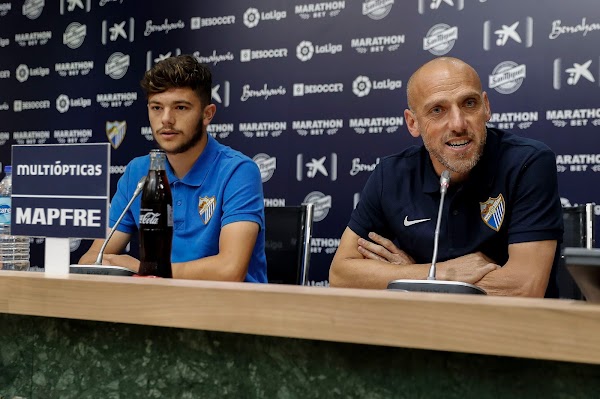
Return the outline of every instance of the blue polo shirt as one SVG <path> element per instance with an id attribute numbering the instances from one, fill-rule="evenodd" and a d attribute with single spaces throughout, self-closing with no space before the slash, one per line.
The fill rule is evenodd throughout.
<path id="1" fill-rule="evenodd" d="M 545 240 L 562 240 L 562 210 L 558 192 L 555 156 L 547 146 L 537 141 L 494 129 L 487 129 L 487 141 L 481 159 L 472 170 L 468 179 L 461 184 L 450 184 L 444 203 L 439 238 L 438 260 L 443 261 L 479 251 L 484 253 L 501 266 L 508 261 L 508 244 Z M 349 228 L 364 239 L 371 230 L 394 241 L 418 263 L 429 263 L 432 259 L 434 233 L 440 198 L 439 176 L 435 172 L 429 155 L 424 146 L 413 146 L 398 154 L 383 158 L 367 181 L 356 209 L 352 213 Z"/>
<path id="2" fill-rule="evenodd" d="M 173 220 L 172 263 L 183 262 L 218 254 L 220 232 L 222 227 L 230 223 L 241 221 L 250 221 L 259 224 L 260 230 L 252 254 L 245 281 L 266 283 L 266 259 L 264 251 L 264 204 L 260 171 L 254 162 L 243 154 L 219 143 L 209 135 L 206 147 L 189 172 L 181 179 L 177 178 L 167 161 L 166 169 L 173 200 Z M 119 181 L 116 193 L 111 201 L 110 214 L 110 225 L 113 226 L 131 197 L 140 178 L 147 175 L 150 163 L 148 155 L 131 160 Z M 136 233 L 139 227 L 140 198 L 138 196 L 116 230 L 131 234 Z M 214 200 L 214 209 L 211 214 L 212 204 Z"/>

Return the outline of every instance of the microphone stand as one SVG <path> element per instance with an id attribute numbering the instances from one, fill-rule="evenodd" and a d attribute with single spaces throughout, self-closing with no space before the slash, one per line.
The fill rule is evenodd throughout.
<path id="1" fill-rule="evenodd" d="M 100 274 L 123 275 L 133 275 L 134 272 L 126 268 L 115 266 L 103 266 L 102 263 L 104 252 L 109 241 L 134 201 L 140 194 L 143 190 L 144 185 L 146 181 L 146 176 L 143 176 L 138 182 L 135 190 L 131 198 L 121 214 L 110 231 L 101 248 L 94 264 L 90 265 L 70 265 L 70 273 L 83 274 Z"/>
<path id="2" fill-rule="evenodd" d="M 390 281 L 387 286 L 387 290 L 422 292 L 448 293 L 463 294 L 472 294 L 487 295 L 486 291 L 481 288 L 469 283 L 454 281 L 448 281 L 436 280 L 436 263 L 438 254 L 439 236 L 444 200 L 449 184 L 450 178 L 450 174 L 448 170 L 444 170 L 440 178 L 440 192 L 441 194 L 434 236 L 434 244 L 432 261 L 427 280 L 413 280 L 401 279 Z"/>

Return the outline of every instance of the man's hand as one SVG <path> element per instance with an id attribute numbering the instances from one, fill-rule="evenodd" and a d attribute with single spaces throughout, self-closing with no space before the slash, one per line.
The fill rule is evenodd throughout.
<path id="1" fill-rule="evenodd" d="M 480 252 L 469 254 L 448 261 L 437 263 L 438 273 L 439 280 L 459 281 L 474 284 L 481 280 L 485 276 L 492 271 L 497 270 L 500 266 L 494 264 L 492 259 Z"/>
<path id="2" fill-rule="evenodd" d="M 102 264 L 107 265 L 118 266 L 127 268 L 137 273 L 139 269 L 140 265 L 140 261 L 137 259 L 129 255 L 104 254 Z"/>
<path id="3" fill-rule="evenodd" d="M 365 259 L 371 259 L 398 265 L 407 265 L 416 263 L 411 257 L 403 251 L 396 247 L 392 241 L 373 232 L 370 232 L 368 236 L 373 242 L 360 238 L 358 240 L 358 251 Z"/>

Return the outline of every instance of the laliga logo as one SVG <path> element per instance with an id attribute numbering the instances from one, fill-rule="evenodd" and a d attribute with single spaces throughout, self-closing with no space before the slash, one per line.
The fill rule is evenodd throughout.
<path id="1" fill-rule="evenodd" d="M 305 62 L 309 60 L 313 57 L 314 53 L 314 48 L 313 44 L 309 41 L 302 41 L 297 47 L 296 52 L 297 58 L 301 60 L 303 62 Z"/>
<path id="2" fill-rule="evenodd" d="M 252 28 L 257 26 L 260 20 L 260 15 L 259 11 L 255 8 L 248 8 L 244 14 L 243 17 L 244 24 L 249 28 Z"/>
<path id="3" fill-rule="evenodd" d="M 353 92 L 356 96 L 361 97 L 367 96 L 370 93 L 372 86 L 371 82 L 368 77 L 360 75 L 353 82 Z"/>
<path id="4" fill-rule="evenodd" d="M 16 77 L 19 82 L 24 82 L 28 79 L 29 75 L 29 69 L 26 65 L 22 64 L 17 67 L 16 72 Z"/>
<path id="5" fill-rule="evenodd" d="M 70 103 L 69 97 L 67 95 L 61 94 L 56 100 L 56 106 L 57 110 L 61 113 L 64 113 L 68 111 Z"/>
<path id="6" fill-rule="evenodd" d="M 353 82 L 352 89 L 354 94 L 358 97 L 363 97 L 368 95 L 373 90 L 394 90 L 398 89 L 402 87 L 402 80 L 396 80 L 388 79 L 380 81 L 371 80 L 366 76 L 361 75 L 356 78 Z"/>

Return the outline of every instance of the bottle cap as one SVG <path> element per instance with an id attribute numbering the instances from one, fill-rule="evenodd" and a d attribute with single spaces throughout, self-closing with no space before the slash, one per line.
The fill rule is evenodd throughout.
<path id="1" fill-rule="evenodd" d="M 12 166 L 10 165 L 5 165 L 4 168 L 4 172 L 7 173 L 12 173 Z"/>

